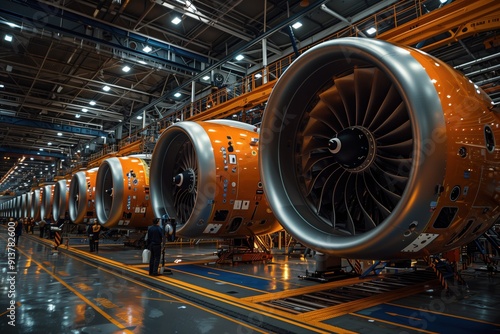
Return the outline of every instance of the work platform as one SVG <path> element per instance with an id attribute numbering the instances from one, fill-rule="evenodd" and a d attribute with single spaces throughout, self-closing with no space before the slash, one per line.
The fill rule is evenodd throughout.
<path id="1" fill-rule="evenodd" d="M 1 252 L 0 261 L 2 268 L 0 300 L 0 333 L 250 333 L 470 333 L 474 332 L 491 333 L 500 332 L 500 275 L 492 275 L 482 270 L 467 270 L 463 276 L 468 286 L 452 286 L 444 291 L 435 275 L 426 270 L 368 277 L 362 279 L 355 277 L 323 283 L 298 278 L 307 270 L 311 272 L 316 269 L 313 257 L 291 257 L 275 250 L 271 261 L 225 265 L 217 264 L 216 245 L 212 243 L 201 243 L 194 245 L 172 245 L 166 250 L 165 267 L 171 271 L 170 275 L 149 276 L 147 265 L 141 263 L 142 250 L 102 241 L 98 254 L 90 253 L 85 238 L 71 240 L 68 247 L 63 244 L 55 253 L 53 240 L 41 239 L 36 235 L 23 234 L 14 253 L 13 263 L 15 267 L 9 268 L 7 252 Z M 0 226 L 0 248 L 7 249 L 7 230 Z"/>

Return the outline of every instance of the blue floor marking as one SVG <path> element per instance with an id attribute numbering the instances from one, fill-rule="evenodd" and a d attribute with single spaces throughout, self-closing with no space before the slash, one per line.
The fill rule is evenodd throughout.
<path id="1" fill-rule="evenodd" d="M 412 327 L 417 329 L 441 333 L 466 334 L 483 332 L 484 333 L 500 332 L 500 326 L 459 318 L 428 312 L 424 309 L 418 310 L 386 304 L 382 304 L 356 312 L 355 313 L 371 317 L 391 322 Z"/>
<path id="2" fill-rule="evenodd" d="M 224 271 L 213 268 L 209 268 L 196 265 L 179 265 L 170 267 L 172 269 L 215 279 L 225 282 L 236 284 L 246 287 L 266 291 L 282 291 L 284 288 L 284 283 L 272 280 L 268 280 L 241 274 Z"/>

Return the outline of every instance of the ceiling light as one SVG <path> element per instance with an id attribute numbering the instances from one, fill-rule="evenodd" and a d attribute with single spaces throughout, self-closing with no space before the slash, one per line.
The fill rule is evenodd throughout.
<path id="1" fill-rule="evenodd" d="M 107 92 L 108 91 L 110 90 L 110 87 L 106 85 L 102 88 L 102 89 Z"/>
<path id="2" fill-rule="evenodd" d="M 201 78 L 204 80 L 205 80 L 205 81 L 210 79 L 210 76 L 207 75 Z"/>
<path id="3" fill-rule="evenodd" d="M 238 55 L 234 58 L 238 61 L 239 61 L 245 58 L 244 57 L 244 56 L 240 54 L 241 55 Z"/>
<path id="4" fill-rule="evenodd" d="M 81 111 L 85 113 L 89 110 L 85 108 L 82 108 Z"/>
<path id="5" fill-rule="evenodd" d="M 295 23 L 291 26 L 295 29 L 297 29 L 301 27 L 302 25 L 302 23 L 301 22 L 297 22 Z"/>
<path id="6" fill-rule="evenodd" d="M 440 0 L 440 3 L 444 4 L 445 3 L 449 0 Z"/>
<path id="7" fill-rule="evenodd" d="M 182 21 L 179 17 L 175 17 L 171 22 L 176 25 L 180 23 Z"/>
<path id="8" fill-rule="evenodd" d="M 122 69 L 122 71 L 127 72 L 129 72 L 131 68 L 129 66 L 125 65 Z"/>
<path id="9" fill-rule="evenodd" d="M 0 84 L 0 88 L 4 88 L 5 87 L 4 84 Z"/>
<path id="10" fill-rule="evenodd" d="M 93 106 L 97 103 L 96 102 L 92 100 L 92 101 L 89 102 L 90 105 Z"/>
<path id="11" fill-rule="evenodd" d="M 143 117 L 140 115 L 139 114 L 136 118 L 139 120 L 141 120 Z"/>
<path id="12" fill-rule="evenodd" d="M 377 31 L 376 28 L 372 27 L 370 28 L 366 31 L 369 35 L 372 35 Z"/>
<path id="13" fill-rule="evenodd" d="M 145 52 L 148 53 L 153 50 L 152 49 L 152 48 L 147 45 L 143 48 L 144 53 Z"/>
<path id="14" fill-rule="evenodd" d="M 43 148 L 40 148 L 39 151 L 43 151 Z"/>
<path id="15" fill-rule="evenodd" d="M 60 132 L 57 133 L 58 136 L 62 136 L 62 133 Z"/>
<path id="16" fill-rule="evenodd" d="M 256 75 L 255 73 L 255 78 L 259 79 L 260 77 L 261 79 L 262 75 L 261 73 L 257 73 Z"/>
<path id="17" fill-rule="evenodd" d="M 48 142 L 47 145 L 51 146 L 52 144 L 52 142 Z"/>
<path id="18" fill-rule="evenodd" d="M 76 114 L 75 117 L 76 118 L 80 118 L 80 114 Z"/>
<path id="19" fill-rule="evenodd" d="M 4 38 L 5 41 L 11 42 L 13 39 L 12 35 L 6 34 Z"/>
<path id="20" fill-rule="evenodd" d="M 142 60 L 138 60 L 137 62 L 143 65 L 147 65 L 147 62 L 146 62 Z"/>
<path id="21" fill-rule="evenodd" d="M 173 95 L 176 97 L 180 97 L 181 95 L 182 94 L 178 92 Z"/>

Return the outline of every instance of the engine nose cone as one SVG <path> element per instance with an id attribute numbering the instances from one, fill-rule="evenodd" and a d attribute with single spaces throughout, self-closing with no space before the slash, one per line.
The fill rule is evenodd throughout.
<path id="1" fill-rule="evenodd" d="M 361 166 L 366 160 L 370 148 L 369 141 L 366 134 L 361 129 L 352 127 L 343 130 L 335 137 L 331 139 L 328 144 L 329 151 L 333 154 L 337 162 L 347 169 L 352 169 Z"/>
<path id="2" fill-rule="evenodd" d="M 194 190 L 195 178 L 195 173 L 193 169 L 188 169 L 173 177 L 173 181 L 174 185 L 175 185 L 183 190 L 193 191 Z"/>

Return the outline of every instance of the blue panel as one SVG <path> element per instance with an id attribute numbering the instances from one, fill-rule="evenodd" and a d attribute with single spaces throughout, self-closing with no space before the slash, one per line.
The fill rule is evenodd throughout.
<path id="1" fill-rule="evenodd" d="M 489 324 L 481 322 L 477 322 L 471 319 L 467 319 L 440 314 L 431 312 L 424 309 L 418 310 L 386 304 L 381 304 L 355 313 L 374 318 L 374 320 L 379 319 L 403 325 L 412 327 L 416 329 L 440 333 L 466 334 L 475 333 L 496 333 L 500 332 L 500 325 Z"/>
<path id="2" fill-rule="evenodd" d="M 177 270 L 205 277 L 215 278 L 221 281 L 239 285 L 250 288 L 266 291 L 283 291 L 285 287 L 285 283 L 274 280 L 268 280 L 252 276 L 244 275 L 232 272 L 229 272 L 210 267 L 194 265 L 180 265 L 170 268 Z"/>

